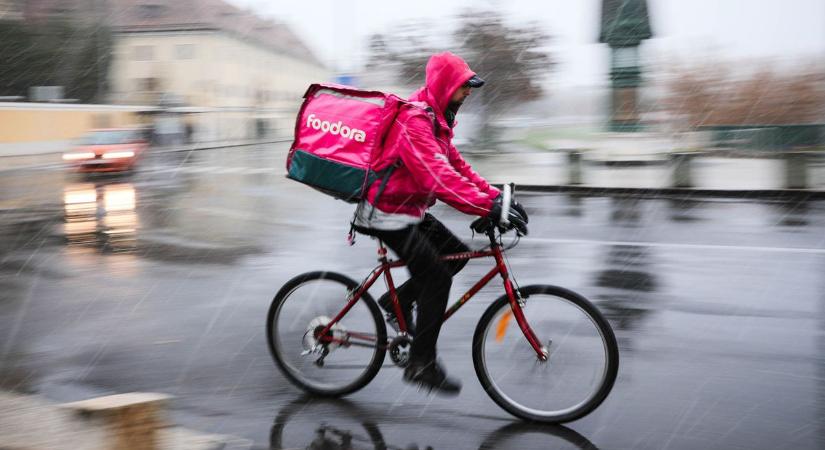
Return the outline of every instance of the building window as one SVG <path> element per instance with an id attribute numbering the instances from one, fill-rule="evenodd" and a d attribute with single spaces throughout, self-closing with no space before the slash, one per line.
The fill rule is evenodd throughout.
<path id="1" fill-rule="evenodd" d="M 156 78 L 139 78 L 135 80 L 136 90 L 140 92 L 154 92 L 158 90 L 159 86 L 159 80 Z"/>
<path id="2" fill-rule="evenodd" d="M 151 3 L 144 4 L 138 5 L 138 13 L 141 18 L 146 19 L 154 19 L 159 18 L 163 16 L 166 8 L 164 4 Z"/>
<path id="3" fill-rule="evenodd" d="M 133 59 L 137 61 L 150 61 L 154 60 L 154 47 L 147 45 L 141 45 L 133 47 Z"/>
<path id="4" fill-rule="evenodd" d="M 175 53 L 176 59 L 183 60 L 190 60 L 195 58 L 195 48 L 194 44 L 180 44 L 175 46 Z"/>

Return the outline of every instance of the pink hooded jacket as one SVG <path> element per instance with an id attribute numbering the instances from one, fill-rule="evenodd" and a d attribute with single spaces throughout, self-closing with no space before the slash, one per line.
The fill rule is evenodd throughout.
<path id="1" fill-rule="evenodd" d="M 378 180 L 369 187 L 367 200 L 378 209 L 387 213 L 404 214 L 419 217 L 438 199 L 467 214 L 482 216 L 488 215 L 494 199 L 501 193 L 471 168 L 452 144 L 453 131 L 447 124 L 444 113 L 454 92 L 475 74 L 463 59 L 449 52 L 432 55 L 426 67 L 426 85 L 414 93 L 408 100 L 425 104 L 432 108 L 435 118 L 435 131 L 433 117 L 422 108 L 409 105 L 403 106 L 386 139 L 383 154 L 374 167 L 383 168 L 400 160 L 401 164 L 391 175 L 376 205 L 375 199 L 382 181 Z"/>

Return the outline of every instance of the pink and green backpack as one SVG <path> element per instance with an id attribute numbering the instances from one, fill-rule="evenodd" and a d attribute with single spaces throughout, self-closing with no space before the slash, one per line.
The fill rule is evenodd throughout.
<path id="1" fill-rule="evenodd" d="M 396 95 L 333 84 L 312 84 L 305 93 L 303 103 L 297 117 L 294 140 L 286 160 L 287 177 L 305 184 L 334 197 L 352 203 L 360 201 L 366 194 L 368 188 L 376 179 L 383 179 L 383 185 L 397 165 L 393 164 L 386 167 L 374 167 L 373 163 L 381 153 L 386 136 L 396 117 L 401 106 L 407 102 Z"/>

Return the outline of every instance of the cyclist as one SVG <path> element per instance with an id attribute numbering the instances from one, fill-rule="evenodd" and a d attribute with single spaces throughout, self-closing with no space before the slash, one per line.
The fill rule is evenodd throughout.
<path id="1" fill-rule="evenodd" d="M 403 107 L 387 136 L 384 151 L 375 166 L 385 167 L 395 163 L 397 167 L 385 183 L 377 179 L 369 188 L 367 198 L 358 205 L 353 222 L 355 231 L 378 238 L 406 262 L 411 278 L 397 289 L 406 323 L 412 325 L 411 305 L 417 301 L 418 310 L 410 356 L 410 363 L 404 372 L 404 380 L 426 386 L 441 392 L 457 394 L 461 388 L 461 382 L 448 376 L 436 358 L 436 345 L 447 303 L 453 275 L 462 269 L 466 261 L 441 261 L 439 255 L 469 251 L 468 247 L 439 221 L 426 211 L 438 199 L 466 214 L 487 217 L 498 222 L 503 211 L 501 193 L 473 170 L 465 161 L 452 143 L 456 113 L 473 88 L 480 88 L 485 82 L 471 70 L 464 60 L 448 51 L 431 56 L 426 67 L 426 83 L 408 99 L 427 108 Z M 525 234 L 528 217 L 521 206 L 513 202 L 508 214 L 509 222 Z M 392 303 L 386 293 L 378 302 L 385 310 L 392 311 Z"/>

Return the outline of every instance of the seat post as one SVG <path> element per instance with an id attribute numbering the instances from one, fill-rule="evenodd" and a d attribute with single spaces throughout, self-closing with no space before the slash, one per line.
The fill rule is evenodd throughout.
<path id="1" fill-rule="evenodd" d="M 378 256 L 378 261 L 382 263 L 387 263 L 387 253 L 388 253 L 384 243 L 379 238 L 378 241 L 378 248 L 377 252 Z"/>

